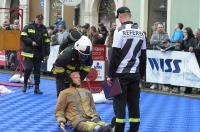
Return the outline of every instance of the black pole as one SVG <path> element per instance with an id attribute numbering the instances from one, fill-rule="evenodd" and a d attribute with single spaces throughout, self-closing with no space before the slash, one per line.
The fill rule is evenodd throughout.
<path id="1" fill-rule="evenodd" d="M 80 10 L 80 4 L 76 6 L 75 7 L 74 11 L 75 9 L 75 18 L 74 25 L 75 23 L 74 27 L 79 24 Z"/>

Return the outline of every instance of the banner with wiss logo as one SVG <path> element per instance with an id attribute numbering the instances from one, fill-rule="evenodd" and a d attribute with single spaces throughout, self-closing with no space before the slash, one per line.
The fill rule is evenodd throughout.
<path id="1" fill-rule="evenodd" d="M 147 60 L 146 77 L 146 81 L 148 82 L 164 84 L 168 84 L 180 86 L 185 86 L 189 87 L 200 88 L 200 69 L 198 64 L 194 53 L 177 51 L 171 51 L 163 52 L 156 50 L 147 50 Z"/>

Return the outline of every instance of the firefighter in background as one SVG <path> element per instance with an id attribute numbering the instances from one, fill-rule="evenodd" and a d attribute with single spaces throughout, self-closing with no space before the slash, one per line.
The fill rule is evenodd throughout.
<path id="1" fill-rule="evenodd" d="M 67 120 L 68 121 L 72 130 L 78 131 L 89 132 L 110 132 L 111 130 L 111 126 L 102 121 L 96 110 L 94 103 L 93 97 L 91 93 L 91 92 L 84 88 L 81 88 L 81 81 L 80 77 L 79 72 L 72 72 L 70 75 L 71 80 L 69 88 L 64 90 L 60 92 L 57 103 L 55 111 L 55 116 L 59 125 L 63 132 L 66 132 L 65 124 Z"/>
<path id="2" fill-rule="evenodd" d="M 58 98 L 60 91 L 61 91 L 69 87 L 70 78 L 70 74 L 74 71 L 80 71 L 81 81 L 83 81 L 89 72 L 93 62 L 92 57 L 92 53 L 91 55 L 92 49 L 92 44 L 88 37 L 84 36 L 82 36 L 79 40 L 75 42 L 75 44 L 68 47 L 60 53 L 60 55 L 55 62 L 52 71 L 56 78 L 57 96 Z"/>
<path id="3" fill-rule="evenodd" d="M 35 88 L 34 93 L 37 94 L 43 94 L 43 92 L 41 92 L 39 88 L 40 80 L 40 69 L 42 60 L 47 60 L 48 57 L 50 52 L 50 41 L 48 37 L 48 35 L 47 28 L 42 24 L 43 20 L 43 16 L 44 15 L 40 14 L 36 16 L 35 21 L 32 22 L 25 26 L 23 31 L 21 34 L 21 39 L 23 43 L 23 50 L 21 54 L 21 55 L 25 57 L 25 69 L 26 67 L 24 74 L 24 84 L 22 90 L 22 92 L 26 92 L 28 80 L 32 71 L 32 68 L 34 68 L 34 78 Z"/>

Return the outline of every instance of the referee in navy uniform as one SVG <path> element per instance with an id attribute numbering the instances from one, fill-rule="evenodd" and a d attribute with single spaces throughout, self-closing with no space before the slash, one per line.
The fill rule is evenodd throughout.
<path id="1" fill-rule="evenodd" d="M 123 132 L 125 127 L 126 107 L 126 103 L 128 107 L 129 117 L 130 132 L 137 132 L 139 128 L 140 122 L 140 114 L 139 105 L 140 91 L 139 84 L 141 79 L 143 79 L 145 74 L 146 68 L 146 43 L 144 35 L 140 29 L 135 29 L 132 21 L 131 20 L 131 13 L 128 7 L 121 7 L 117 9 L 117 14 L 116 18 L 118 18 L 122 25 L 117 29 L 115 30 L 114 34 L 114 38 L 112 48 L 113 48 L 112 52 L 110 65 L 109 70 L 109 75 L 107 79 L 108 86 L 112 86 L 111 79 L 115 77 L 119 78 L 120 84 L 122 88 L 122 94 L 118 95 L 113 98 L 113 104 L 115 116 L 112 121 L 114 121 L 114 125 L 113 130 L 116 132 Z"/>

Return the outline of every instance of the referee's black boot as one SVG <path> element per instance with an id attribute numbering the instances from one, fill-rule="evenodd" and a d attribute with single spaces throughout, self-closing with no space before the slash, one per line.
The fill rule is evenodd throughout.
<path id="1" fill-rule="evenodd" d="M 40 91 L 39 86 L 40 85 L 35 85 L 35 88 L 34 93 L 37 94 L 42 94 L 44 93 Z"/>
<path id="2" fill-rule="evenodd" d="M 22 89 L 22 93 L 23 91 L 25 94 L 27 87 L 27 85 L 23 85 Z"/>

